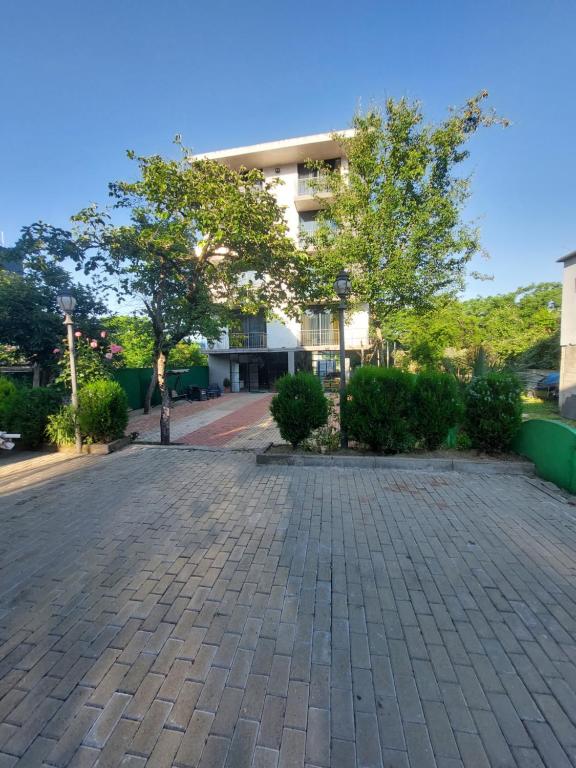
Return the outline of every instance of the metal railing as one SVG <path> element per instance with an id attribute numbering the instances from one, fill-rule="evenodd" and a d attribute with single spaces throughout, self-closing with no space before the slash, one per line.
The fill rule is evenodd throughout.
<path id="1" fill-rule="evenodd" d="M 326 175 L 322 176 L 310 177 L 304 177 L 298 178 L 298 196 L 313 196 L 318 193 L 329 192 L 328 180 Z"/>
<path id="2" fill-rule="evenodd" d="M 313 330 L 301 330 L 301 346 L 305 347 L 322 346 L 331 346 L 339 344 L 339 331 L 336 329 L 315 329 Z"/>
<path id="3" fill-rule="evenodd" d="M 234 349 L 262 349 L 267 347 L 267 332 L 250 332 L 246 333 L 238 332 L 231 332 L 229 335 L 229 348 Z"/>

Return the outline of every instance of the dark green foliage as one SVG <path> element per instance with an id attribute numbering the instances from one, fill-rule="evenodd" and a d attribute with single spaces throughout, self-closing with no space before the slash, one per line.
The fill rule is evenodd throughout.
<path id="1" fill-rule="evenodd" d="M 7 420 L 11 402 L 15 395 L 17 389 L 14 383 L 7 377 L 0 377 L 0 430 L 7 431 L 8 422 Z"/>
<path id="2" fill-rule="evenodd" d="M 84 439 L 89 443 L 104 442 L 109 442 L 124 436 L 124 432 L 128 422 L 128 406 L 126 394 L 122 388 L 117 382 L 108 380 L 97 380 L 83 386 L 79 392 L 79 406 L 78 417 L 80 430 Z"/>
<path id="3" fill-rule="evenodd" d="M 288 374 L 276 381 L 278 392 L 271 401 L 270 411 L 278 426 L 282 438 L 286 440 L 295 448 L 304 440 L 310 437 L 312 431 L 326 424 L 328 416 L 328 402 L 324 394 L 320 379 L 312 374 L 300 372 L 294 375 Z"/>
<path id="4" fill-rule="evenodd" d="M 412 402 L 414 387 L 414 375 L 392 368 L 388 369 L 368 366 L 356 370 L 347 387 L 347 398 L 345 410 L 345 419 L 350 436 L 360 442 L 368 445 L 372 450 L 393 453 L 410 449 L 414 445 L 412 410 Z"/>
<path id="5" fill-rule="evenodd" d="M 15 387 L 13 392 L 8 398 L 3 417 L 6 421 L 7 425 L 1 425 L 5 431 L 16 433 L 22 435 L 18 442 L 18 446 L 27 449 L 38 448 L 45 440 L 45 433 L 48 417 L 60 408 L 62 401 L 62 394 L 53 388 L 41 388 Z"/>
<path id="6" fill-rule="evenodd" d="M 474 447 L 481 450 L 496 452 L 508 450 L 521 425 L 522 408 L 521 399 L 522 386 L 516 377 L 508 373 L 490 373 L 472 381 L 465 390 L 465 412 L 464 427 Z"/>
<path id="7" fill-rule="evenodd" d="M 414 427 L 416 436 L 423 441 L 424 447 L 430 450 L 436 450 L 447 437 L 449 430 L 457 425 L 462 414 L 462 404 L 459 385 L 453 375 L 433 372 L 422 372 L 416 379 L 413 396 Z"/>

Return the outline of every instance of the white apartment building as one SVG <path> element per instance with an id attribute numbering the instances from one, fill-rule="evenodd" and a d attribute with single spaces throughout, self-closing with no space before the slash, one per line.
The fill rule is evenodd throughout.
<path id="1" fill-rule="evenodd" d="M 277 319 L 267 320 L 264 315 L 252 316 L 239 314 L 234 326 L 226 329 L 221 338 L 208 349 L 210 381 L 221 385 L 226 377 L 231 381 L 232 391 L 273 389 L 275 380 L 285 373 L 303 370 L 313 372 L 323 378 L 339 374 L 339 337 L 336 302 L 333 306 L 320 305 L 308 307 L 297 321 L 287 317 L 280 307 L 272 308 Z M 340 147 L 328 133 L 212 152 L 201 156 L 222 162 L 233 168 L 261 169 L 266 179 L 279 178 L 283 183 L 274 187 L 274 193 L 284 212 L 290 235 L 297 241 L 303 232 L 312 233 L 319 206 L 318 193 L 311 179 L 317 174 L 305 164 L 310 160 L 321 160 L 344 172 L 348 164 Z M 360 362 L 362 350 L 368 347 L 368 312 L 366 308 L 347 318 L 345 336 L 348 367 Z"/>

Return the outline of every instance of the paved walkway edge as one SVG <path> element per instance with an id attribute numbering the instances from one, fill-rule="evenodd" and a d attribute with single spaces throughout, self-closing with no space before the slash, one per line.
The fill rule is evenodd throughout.
<path id="1" fill-rule="evenodd" d="M 379 456 L 344 456 L 313 454 L 308 455 L 259 452 L 256 456 L 256 463 L 262 465 L 279 464 L 295 466 L 313 466 L 344 467 L 379 469 L 395 469 L 450 472 L 451 471 L 472 474 L 497 475 L 495 474 L 535 476 L 534 466 L 531 462 L 476 461 L 471 460 L 397 457 Z"/>

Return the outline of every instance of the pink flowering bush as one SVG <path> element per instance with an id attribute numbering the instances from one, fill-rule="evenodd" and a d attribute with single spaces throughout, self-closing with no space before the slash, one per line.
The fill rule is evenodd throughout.
<path id="1" fill-rule="evenodd" d="M 84 337 L 81 331 L 75 331 L 76 364 L 78 385 L 82 386 L 92 381 L 103 379 L 112 379 L 113 371 L 122 366 L 123 362 L 121 356 L 123 350 L 121 346 L 114 344 L 108 344 L 106 331 L 100 331 L 100 339 Z M 68 347 L 66 339 L 64 341 L 65 347 L 62 349 L 58 347 L 54 349 L 54 355 L 59 358 L 60 371 L 55 383 L 60 383 L 69 389 L 71 385 Z"/>

